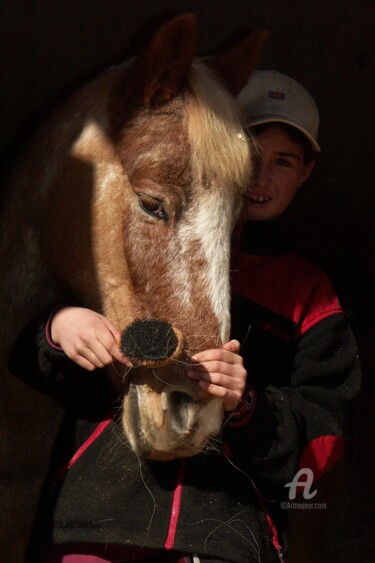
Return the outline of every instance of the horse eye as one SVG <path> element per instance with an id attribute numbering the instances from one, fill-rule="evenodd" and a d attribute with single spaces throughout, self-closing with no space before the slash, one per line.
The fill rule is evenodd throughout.
<path id="1" fill-rule="evenodd" d="M 146 194 L 141 193 L 137 193 L 138 198 L 140 206 L 145 212 L 159 219 L 166 220 L 169 218 L 160 200 Z"/>

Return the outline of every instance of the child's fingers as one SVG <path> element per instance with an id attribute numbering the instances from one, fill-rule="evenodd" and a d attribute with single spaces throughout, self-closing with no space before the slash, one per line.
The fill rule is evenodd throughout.
<path id="1" fill-rule="evenodd" d="M 197 383 L 200 388 L 205 391 L 212 395 L 222 398 L 225 398 L 228 393 L 228 391 L 224 388 L 213 383 L 205 380 L 199 380 Z"/>
<path id="2" fill-rule="evenodd" d="M 194 367 L 199 364 L 204 365 L 212 364 L 218 362 L 226 363 L 230 365 L 235 365 L 243 363 L 243 359 L 238 353 L 227 350 L 221 349 L 213 349 L 211 350 L 207 350 L 194 355 L 191 359 Z"/>
<path id="3" fill-rule="evenodd" d="M 236 353 L 238 353 L 240 349 L 240 342 L 237 340 L 235 340 L 233 339 L 223 345 L 223 349 L 229 351 Z"/>
<path id="4" fill-rule="evenodd" d="M 105 334 L 104 339 L 104 343 L 102 339 L 103 346 L 104 346 L 111 356 L 111 359 L 114 359 L 127 366 L 128 367 L 133 367 L 133 366 L 128 357 L 123 354 L 120 349 L 121 333 L 106 317 L 101 317 L 108 330 Z"/>
<path id="5" fill-rule="evenodd" d="M 123 362 L 123 355 L 120 350 L 116 341 L 111 332 L 106 333 L 98 336 L 98 341 L 95 348 L 95 353 L 102 362 L 106 365 L 112 362 L 114 359 Z"/>
<path id="6" fill-rule="evenodd" d="M 224 345 L 222 349 L 213 349 L 204 351 L 193 356 L 191 363 L 186 371 L 186 375 L 189 379 L 194 380 L 201 389 L 212 395 L 223 399 L 224 411 L 232 411 L 237 406 L 240 401 L 245 388 L 247 372 L 243 364 L 243 359 L 239 354 L 240 343 L 236 340 L 232 340 Z"/>
<path id="7" fill-rule="evenodd" d="M 230 375 L 219 372 L 199 372 L 191 370 L 187 370 L 186 374 L 189 379 L 199 382 L 206 382 L 204 383 L 220 387 L 226 392 L 226 391 L 238 393 L 242 394 L 245 378 L 243 375 L 238 372 L 234 372 Z"/>
<path id="8" fill-rule="evenodd" d="M 186 370 L 186 374 L 194 379 L 202 379 L 202 378 L 207 380 L 211 377 L 216 377 L 220 375 L 226 375 L 232 377 L 236 372 L 237 366 L 224 362 L 220 362 L 215 360 L 215 361 L 201 363 L 199 364 L 193 364 Z"/>
<path id="9" fill-rule="evenodd" d="M 84 345 L 80 346 L 79 345 L 76 347 L 66 351 L 67 356 L 72 360 L 82 367 L 85 367 L 85 369 L 89 369 L 87 366 L 91 366 L 90 369 L 101 368 L 105 365 L 105 362 L 90 348 Z"/>
<path id="10" fill-rule="evenodd" d="M 123 364 L 127 365 L 129 367 L 133 366 L 132 365 L 129 359 L 122 353 L 120 349 L 117 341 L 113 341 L 109 350 L 110 355 L 111 354 L 112 358 L 118 361 Z"/>
<path id="11" fill-rule="evenodd" d="M 115 341 L 111 335 L 110 339 L 106 338 L 106 342 L 105 345 L 98 340 L 91 348 L 87 349 L 83 352 L 80 353 L 86 356 L 87 359 L 97 367 L 100 368 L 112 364 L 115 359 L 131 368 L 131 364 L 127 357 L 124 356 L 121 352 L 116 341 Z"/>
<path id="12" fill-rule="evenodd" d="M 107 327 L 109 331 L 112 335 L 115 341 L 119 342 L 121 339 L 121 332 L 105 317 L 103 316 L 101 317 L 103 322 Z"/>
<path id="13" fill-rule="evenodd" d="M 191 379 L 198 382 L 203 382 L 205 388 L 209 385 L 221 387 L 224 391 L 231 387 L 232 378 L 225 376 L 221 373 L 200 372 L 188 371 L 187 376 Z"/>
<path id="14" fill-rule="evenodd" d="M 110 322 L 103 318 L 105 321 L 98 329 L 96 332 L 95 338 L 91 343 L 90 347 L 92 351 L 98 358 L 103 365 L 109 365 L 114 359 L 125 365 L 131 365 L 128 359 L 122 353 L 118 344 L 118 339 L 114 334 L 121 335 L 113 326 L 113 332 L 108 325 Z"/>
<path id="15" fill-rule="evenodd" d="M 197 385 L 203 390 L 213 396 L 223 399 L 224 407 L 224 411 L 231 411 L 236 408 L 241 400 L 242 395 L 242 391 L 238 390 L 231 390 L 224 386 L 218 385 L 212 382 L 200 379 L 202 380 L 197 381 Z"/>
<path id="16" fill-rule="evenodd" d="M 86 370 L 90 371 L 94 371 L 98 367 L 96 365 L 89 361 L 86 357 L 82 356 L 75 356 L 73 359 L 75 363 Z"/>

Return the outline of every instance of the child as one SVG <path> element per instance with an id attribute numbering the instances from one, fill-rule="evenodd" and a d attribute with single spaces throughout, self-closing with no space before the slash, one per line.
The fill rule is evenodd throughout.
<path id="1" fill-rule="evenodd" d="M 33 321 L 21 335 L 10 358 L 12 371 L 53 394 L 66 405 L 67 414 L 52 456 L 50 476 L 59 477 L 43 493 L 33 536 L 31 552 L 36 561 L 87 563 L 115 561 L 246 562 L 283 560 L 285 515 L 280 502 L 288 499 L 288 489 L 300 468 L 311 470 L 315 480 L 334 464 L 344 451 L 343 430 L 349 403 L 359 390 L 360 372 L 354 339 L 330 282 L 314 265 L 292 252 L 279 219 L 313 169 L 315 153 L 321 151 L 317 141 L 319 118 L 315 103 L 303 87 L 289 77 L 274 71 L 257 71 L 239 97 L 247 123 L 259 143 L 259 159 L 253 185 L 249 188 L 244 222 L 234 240 L 232 284 L 233 294 L 233 339 L 220 349 L 204 351 L 196 355 L 185 374 L 210 393 L 222 397 L 227 414 L 219 449 L 179 462 L 144 462 L 141 466 L 121 439 L 116 420 L 106 413 L 114 398 L 101 369 L 114 359 L 129 365 L 116 346 L 119 330 L 100 314 L 78 307 L 64 307 Z M 173 503 L 178 486 L 182 492 L 178 506 Z M 183 484 L 178 478 L 181 465 L 186 469 Z M 20 345 L 30 353 L 21 356 Z"/>

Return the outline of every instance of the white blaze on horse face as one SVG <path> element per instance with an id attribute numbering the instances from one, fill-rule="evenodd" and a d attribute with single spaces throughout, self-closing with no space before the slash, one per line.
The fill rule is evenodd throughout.
<path id="1" fill-rule="evenodd" d="M 190 307 L 191 303 L 191 278 L 189 268 L 190 263 L 186 259 L 185 255 L 186 249 L 186 244 L 182 244 L 179 237 L 169 240 L 169 255 L 174 257 L 179 256 L 179 262 L 176 268 L 176 262 L 171 270 L 172 274 L 172 278 L 171 282 L 174 288 L 175 293 L 179 300 L 182 307 Z M 178 232 L 179 234 L 181 229 L 180 228 Z M 184 240 L 184 243 L 188 241 Z"/>
<path id="2" fill-rule="evenodd" d="M 206 283 L 209 298 L 220 328 L 220 336 L 222 343 L 228 341 L 230 333 L 230 293 L 229 274 L 230 252 L 230 238 L 233 226 L 234 193 L 230 190 L 225 190 L 217 184 L 212 183 L 211 188 L 203 188 L 198 203 L 189 210 L 187 221 L 181 224 L 178 234 L 180 244 L 185 253 L 189 251 L 189 245 L 195 241 L 199 241 L 206 264 L 206 269 L 197 273 Z M 180 269 L 181 278 L 188 275 L 185 269 Z"/>

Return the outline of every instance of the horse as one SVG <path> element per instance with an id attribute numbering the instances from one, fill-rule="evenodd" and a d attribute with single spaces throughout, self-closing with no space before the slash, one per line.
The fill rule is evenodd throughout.
<path id="1" fill-rule="evenodd" d="M 234 98 L 249 78 L 256 65 L 266 33 L 257 31 L 237 46 L 216 57 L 195 58 L 196 16 L 188 14 L 172 19 L 159 28 L 142 54 L 108 70 L 76 92 L 40 126 L 22 159 L 18 161 L 5 194 L 1 236 L 2 258 L 0 282 L 2 361 L 2 411 L 1 432 L 6 439 L 1 458 L 2 467 L 0 487 L 4 517 L 0 552 L 8 562 L 12 560 L 9 538 L 28 533 L 30 516 L 36 507 L 37 491 L 48 464 L 49 428 L 59 424 L 55 404 L 6 373 L 6 356 L 18 332 L 37 312 L 54 303 L 68 303 L 72 299 L 104 314 L 116 327 L 125 328 L 135 320 L 160 319 L 183 334 L 184 346 L 181 357 L 160 367 L 139 365 L 125 374 L 122 366 L 114 364 L 107 373 L 123 397 L 123 430 L 129 444 L 140 458 L 164 461 L 198 454 L 219 431 L 223 420 L 223 400 L 209 396 L 184 376 L 184 364 L 196 352 L 223 344 L 230 333 L 230 299 L 229 276 L 230 240 L 252 172 L 252 145 L 248 142 Z"/>

